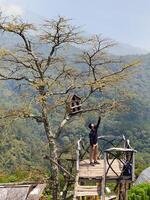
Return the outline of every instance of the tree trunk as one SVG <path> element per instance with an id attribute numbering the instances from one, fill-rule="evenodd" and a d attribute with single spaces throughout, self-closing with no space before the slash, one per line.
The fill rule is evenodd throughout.
<path id="1" fill-rule="evenodd" d="M 69 181 L 67 182 L 66 182 L 63 190 L 63 194 L 61 200 L 66 200 L 68 189 L 70 185 Z"/>
<path id="2" fill-rule="evenodd" d="M 55 165 L 52 161 L 51 164 L 52 169 L 51 174 L 52 184 L 52 192 L 53 200 L 57 200 L 61 199 L 59 197 L 60 192 L 59 181 L 59 169 L 57 165 Z M 50 157 L 56 162 L 58 162 L 58 158 L 57 151 L 56 141 L 53 139 L 51 139 L 51 141 L 49 145 L 50 149 Z"/>
<path id="3" fill-rule="evenodd" d="M 51 130 L 50 123 L 49 123 L 47 111 L 45 103 L 43 103 L 42 106 L 42 113 L 43 123 L 45 131 L 48 141 L 49 145 L 50 157 L 56 162 L 58 162 L 57 148 L 55 136 L 53 132 Z M 59 176 L 59 170 L 58 166 L 54 164 L 54 163 L 50 161 L 51 165 L 51 177 L 52 183 L 49 184 L 53 184 L 51 186 L 52 190 L 52 194 L 53 200 L 60 200 L 59 195 L 60 197 Z"/>

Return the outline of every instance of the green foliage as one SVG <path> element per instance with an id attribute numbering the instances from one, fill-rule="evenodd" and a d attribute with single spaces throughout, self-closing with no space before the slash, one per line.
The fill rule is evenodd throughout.
<path id="1" fill-rule="evenodd" d="M 128 198 L 130 200 L 150 200 L 150 184 L 142 183 L 144 184 L 137 185 L 139 186 L 131 187 L 133 188 L 129 191 Z"/>
<path id="2" fill-rule="evenodd" d="M 30 122 L 24 121 L 19 121 L 15 123 L 14 123 L 8 128 L 3 132 L 1 132 L 0 137 L 0 149 L 1 153 L 0 158 L 1 160 L 0 165 L 0 169 L 5 170 L 13 171 L 19 166 L 25 166 L 28 168 L 36 166 L 38 166 L 39 162 L 41 167 L 45 165 L 47 165 L 46 164 L 43 158 L 47 151 L 47 146 L 45 145 L 44 138 L 41 141 L 41 137 L 36 130 L 33 122 L 31 127 Z"/>
<path id="3" fill-rule="evenodd" d="M 28 169 L 23 166 L 19 166 L 21 167 L 17 167 L 13 172 L 0 171 L 0 183 L 18 182 L 35 181 L 39 181 L 46 180 L 48 178 L 48 174 L 46 170 L 38 168 L 34 168 Z"/>

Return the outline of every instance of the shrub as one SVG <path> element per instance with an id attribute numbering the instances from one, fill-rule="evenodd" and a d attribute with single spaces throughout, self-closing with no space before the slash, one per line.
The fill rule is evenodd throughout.
<path id="1" fill-rule="evenodd" d="M 135 186 L 129 191 L 128 195 L 128 199 L 131 200 L 150 200 L 150 184 L 146 183 L 144 183 L 137 186 Z"/>

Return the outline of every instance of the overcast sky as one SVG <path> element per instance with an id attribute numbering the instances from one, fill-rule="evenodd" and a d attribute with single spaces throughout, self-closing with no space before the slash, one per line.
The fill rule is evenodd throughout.
<path id="1" fill-rule="evenodd" d="M 146 49 L 150 52 L 150 0 L 0 0 L 0 9 L 8 15 L 14 13 L 12 14 L 27 15 L 35 15 L 35 17 L 53 18 L 59 16 L 57 15 L 62 15 L 72 19 L 74 24 L 82 26 L 84 31 L 88 33 L 102 33 L 103 36 L 111 38 L 121 42 Z"/>

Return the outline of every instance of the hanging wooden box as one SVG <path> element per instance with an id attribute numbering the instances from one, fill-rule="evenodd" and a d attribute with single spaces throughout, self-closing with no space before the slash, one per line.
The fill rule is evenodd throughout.
<path id="1" fill-rule="evenodd" d="M 82 106 L 81 102 L 81 98 L 76 95 L 69 95 L 69 96 L 66 103 L 66 107 L 67 113 L 71 114 L 75 114 L 81 111 L 81 106 Z"/>

